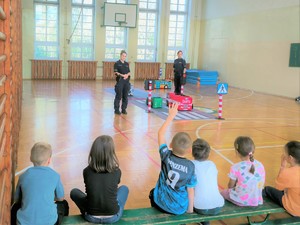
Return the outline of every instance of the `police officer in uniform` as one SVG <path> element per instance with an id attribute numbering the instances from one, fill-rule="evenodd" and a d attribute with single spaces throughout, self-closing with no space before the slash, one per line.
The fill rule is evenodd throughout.
<path id="1" fill-rule="evenodd" d="M 127 55 L 126 51 L 122 50 L 120 54 L 120 60 L 117 61 L 114 65 L 114 71 L 116 78 L 117 84 L 116 82 L 115 89 L 115 93 L 116 93 L 114 101 L 114 113 L 118 115 L 123 114 L 127 114 L 126 107 L 127 109 L 128 99 L 128 93 L 130 89 L 130 84 L 129 82 L 130 78 L 130 74 L 129 63 L 125 62 Z M 120 110 L 120 101 L 122 100 L 121 113 Z"/>
<path id="2" fill-rule="evenodd" d="M 177 53 L 178 58 L 174 60 L 173 69 L 174 67 L 174 83 L 175 89 L 174 93 L 178 95 L 182 92 L 180 91 L 181 85 L 181 78 L 186 72 L 186 62 L 182 57 L 183 52 L 180 49 Z"/>

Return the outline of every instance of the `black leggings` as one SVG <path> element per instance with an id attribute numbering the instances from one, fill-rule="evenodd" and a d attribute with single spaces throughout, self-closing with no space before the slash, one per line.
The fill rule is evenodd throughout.
<path id="1" fill-rule="evenodd" d="M 263 191 L 263 195 L 269 198 L 274 202 L 282 207 L 283 207 L 282 198 L 284 194 L 284 191 L 281 191 L 275 188 L 268 186 L 266 186 Z"/>

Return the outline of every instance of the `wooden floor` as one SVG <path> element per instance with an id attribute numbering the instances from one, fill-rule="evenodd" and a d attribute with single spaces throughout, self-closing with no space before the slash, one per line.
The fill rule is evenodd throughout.
<path id="1" fill-rule="evenodd" d="M 21 128 L 18 158 L 17 176 L 31 165 L 29 158 L 31 148 L 34 143 L 40 141 L 49 142 L 53 148 L 53 167 L 61 176 L 65 189 L 65 197 L 69 202 L 72 214 L 78 214 L 79 212 L 69 197 L 70 190 L 75 187 L 84 190 L 82 171 L 87 165 L 87 159 L 91 144 L 96 137 L 104 134 L 111 135 L 114 139 L 122 173 L 121 183 L 129 186 L 130 194 L 125 208 L 149 207 L 148 192 L 155 186 L 160 169 L 160 163 L 157 140 L 157 132 L 163 121 L 153 113 L 148 114 L 142 109 L 132 104 L 128 104 L 128 115 L 115 116 L 113 109 L 114 95 L 105 88 L 112 88 L 115 82 L 111 81 L 38 81 L 24 80 L 23 85 L 23 102 Z M 193 139 L 200 137 L 205 139 L 210 143 L 212 150 L 210 157 L 216 164 L 219 171 L 218 181 L 220 188 L 226 187 L 228 180 L 227 176 L 230 166 L 238 160 L 233 148 L 234 139 L 240 135 L 247 135 L 252 137 L 256 145 L 255 158 L 264 164 L 266 171 L 266 185 L 273 185 L 280 165 L 280 157 L 282 153 L 284 144 L 290 140 L 300 140 L 300 104 L 291 99 L 278 97 L 230 87 L 229 94 L 223 97 L 223 116 L 226 120 L 179 120 L 174 122 L 168 132 L 166 140 L 170 141 L 173 135 L 179 131 L 184 131 L 189 133 Z M 215 87 L 204 86 L 200 88 L 194 85 L 187 85 L 185 93 L 193 96 L 195 108 L 202 110 L 208 113 L 215 113 L 218 107 L 218 100 Z M 244 219 L 238 220 L 234 219 L 214 222 L 210 224 L 226 224 L 231 225 L 245 223 Z M 135 89 L 143 90 L 143 82 L 134 82 Z M 165 90 L 160 90 L 155 92 L 164 95 Z M 187 158 L 192 158 L 190 153 Z"/>

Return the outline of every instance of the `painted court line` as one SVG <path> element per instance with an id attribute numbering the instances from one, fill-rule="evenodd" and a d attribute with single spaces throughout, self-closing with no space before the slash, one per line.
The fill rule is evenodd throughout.
<path id="1" fill-rule="evenodd" d="M 160 163 L 159 163 L 153 159 L 149 153 L 144 150 L 143 150 L 142 146 L 141 148 L 138 149 L 141 149 L 141 152 L 146 155 L 149 160 L 150 158 L 151 163 L 152 162 L 159 168 L 161 167 Z M 141 147 L 139 146 L 138 146 L 131 140 L 119 129 L 115 126 L 113 127 L 126 139 L 134 146 Z M 125 117 L 122 117 L 124 120 L 132 125 Z M 148 137 L 148 134 L 147 135 Z"/>
<path id="2" fill-rule="evenodd" d="M 53 158 L 67 151 L 72 150 L 72 147 L 69 147 L 65 149 L 52 155 L 52 159 Z M 28 169 L 32 167 L 33 167 L 33 165 L 29 165 L 31 166 L 28 166 L 21 170 L 16 172 L 15 175 L 16 176 L 18 176 L 23 173 Z M 91 139 L 87 142 L 84 143 L 86 144 L 82 144 L 80 145 L 84 146 L 89 143 L 91 143 L 94 141 Z M 123 133 L 130 131 L 131 130 L 125 130 L 127 131 L 123 131 Z M 120 133 L 121 135 L 121 132 L 117 132 L 114 134 L 113 135 Z"/>
<path id="3" fill-rule="evenodd" d="M 211 148 L 212 150 L 221 157 L 225 160 L 232 165 L 234 164 L 232 161 L 222 154 L 219 150 L 215 149 L 212 147 Z"/>
<path id="4" fill-rule="evenodd" d="M 185 112 L 183 112 L 179 115 L 182 115 L 187 116 L 194 119 L 198 119 L 200 117 L 193 115 L 193 113 L 189 113 L 189 114 Z"/>
<path id="5" fill-rule="evenodd" d="M 190 117 L 183 116 L 179 114 L 178 113 L 175 117 L 175 120 L 182 120 L 183 119 L 188 120 L 189 118 Z M 165 115 L 168 116 L 168 113 L 166 112 L 161 112 Z"/>
<path id="6" fill-rule="evenodd" d="M 271 148 L 284 147 L 284 145 L 272 145 L 274 146 L 270 145 L 268 146 L 256 146 L 255 149 L 262 149 Z M 227 148 L 229 149 L 224 149 L 216 150 L 219 152 L 228 151 L 232 151 L 236 149 L 233 148 Z"/>
<path id="7" fill-rule="evenodd" d="M 247 98 L 251 97 L 254 93 L 254 91 L 252 90 L 248 90 L 251 91 L 249 95 L 238 98 L 236 98 L 226 99 L 226 101 L 238 100 Z"/>
<path id="8" fill-rule="evenodd" d="M 229 121 L 231 120 L 223 121 L 212 122 L 210 123 L 204 124 L 200 126 L 196 129 L 196 136 L 199 138 L 201 138 L 199 133 L 204 127 L 215 124 L 231 123 L 234 122 L 246 122 L 244 121 L 240 119 L 241 120 L 235 120 Z M 222 151 L 221 149 L 219 150 L 216 149 L 211 147 L 212 150 L 221 157 L 225 160 L 232 165 L 234 164 L 234 163 L 220 152 Z M 255 118 L 251 118 L 251 120 L 255 120 L 257 122 L 266 122 L 264 121 L 260 121 L 260 119 Z M 273 124 L 276 123 L 278 122 L 269 122 Z M 278 123 L 284 124 L 286 124 L 282 122 L 280 122 Z M 282 145 L 281 145 L 277 147 L 282 147 Z M 267 147 L 266 145 L 265 149 Z M 250 119 L 249 117 L 248 120 Z M 275 120 L 277 119 L 272 119 Z M 271 119 L 270 117 L 269 119 Z M 259 148 L 258 146 L 257 148 Z"/>

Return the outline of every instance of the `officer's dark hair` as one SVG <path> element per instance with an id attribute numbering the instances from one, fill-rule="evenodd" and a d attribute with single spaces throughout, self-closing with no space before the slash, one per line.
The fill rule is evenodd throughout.
<path id="1" fill-rule="evenodd" d="M 120 55 L 120 56 L 125 53 L 127 56 L 127 52 L 125 50 L 121 50 Z"/>
<path id="2" fill-rule="evenodd" d="M 182 50 L 180 50 L 177 52 L 177 56 L 180 52 L 183 53 Z"/>

